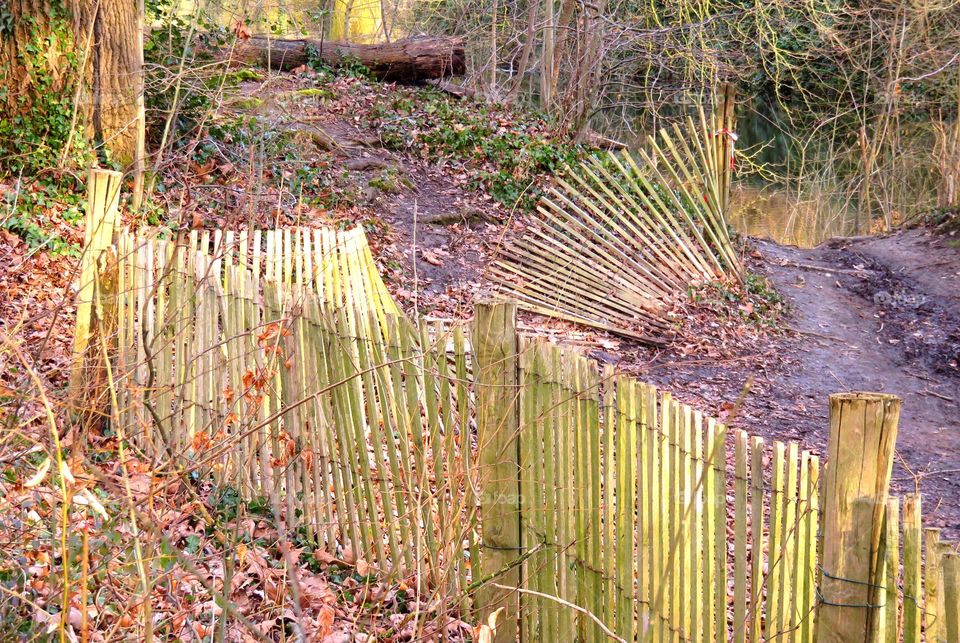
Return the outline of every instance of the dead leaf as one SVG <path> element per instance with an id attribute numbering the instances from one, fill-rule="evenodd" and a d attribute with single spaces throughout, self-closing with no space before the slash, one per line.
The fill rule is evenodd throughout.
<path id="1" fill-rule="evenodd" d="M 432 265 L 437 266 L 441 266 L 443 263 L 437 253 L 430 250 L 425 250 L 421 250 L 421 255 L 426 262 Z"/>
<path id="2" fill-rule="evenodd" d="M 474 631 L 474 638 L 479 643 L 492 643 L 497 629 L 497 622 L 501 613 L 506 609 L 502 607 L 489 614 L 488 622 L 477 627 Z"/>
<path id="3" fill-rule="evenodd" d="M 243 40 L 248 40 L 251 36 L 250 32 L 244 22 L 238 19 L 234 26 L 233 32 L 238 39 Z"/>

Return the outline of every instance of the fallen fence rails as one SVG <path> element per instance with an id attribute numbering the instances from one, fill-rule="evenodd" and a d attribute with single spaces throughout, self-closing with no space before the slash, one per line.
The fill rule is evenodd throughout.
<path id="1" fill-rule="evenodd" d="M 884 518 L 876 543 L 871 522 L 864 568 L 856 514 L 843 513 L 849 535 L 838 554 L 870 574 L 845 578 L 824 567 L 817 536 L 832 528 L 821 516 L 825 495 L 818 456 L 792 443 L 772 443 L 728 429 L 669 395 L 542 339 L 518 338 L 513 305 L 478 305 L 474 327 L 413 324 L 397 315 L 358 232 L 343 234 L 324 246 L 324 231 L 286 230 L 250 235 L 189 235 L 180 244 L 128 234 L 119 236 L 118 345 L 119 419 L 149 454 L 199 468 L 249 498 L 266 497 L 280 519 L 337 556 L 362 561 L 388 579 L 415 577 L 443 612 L 458 607 L 461 617 L 476 622 L 502 606 L 496 640 L 606 640 L 610 633 L 625 640 L 812 641 L 817 639 L 818 616 L 828 608 L 841 610 L 839 622 L 868 628 L 880 640 L 958 640 L 960 559 L 932 530 L 921 536 L 919 497 L 905 497 L 899 523 L 896 498 L 887 499 L 881 464 L 877 464 L 870 516 Z M 856 603 L 836 598 L 859 583 L 871 589 L 868 600 Z M 851 450 L 843 458 L 866 461 Z"/>
<path id="2" fill-rule="evenodd" d="M 606 154 L 586 159 L 559 177 L 538 206 L 538 215 L 522 238 L 505 246 L 489 269 L 492 280 L 526 309 L 600 328 L 655 344 L 670 331 L 666 315 L 677 296 L 692 284 L 720 279 L 742 280 L 742 266 L 728 234 L 725 213 L 732 159 L 732 115 L 722 110 L 708 119 L 701 110 L 698 116 L 648 138 L 649 150 Z"/>

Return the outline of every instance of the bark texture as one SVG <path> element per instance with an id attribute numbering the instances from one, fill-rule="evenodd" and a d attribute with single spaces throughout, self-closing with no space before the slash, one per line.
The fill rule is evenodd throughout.
<path id="1" fill-rule="evenodd" d="M 276 39 L 257 36 L 248 39 L 234 49 L 231 54 L 232 59 L 249 64 L 284 71 L 288 71 L 309 63 L 308 48 L 312 48 L 326 64 L 335 65 L 350 59 L 356 59 L 372 71 L 374 75 L 381 80 L 407 83 L 416 83 L 465 73 L 465 63 L 463 41 L 459 38 L 432 38 L 410 39 L 389 43 L 371 45 L 310 40 L 294 40 Z"/>
<path id="2" fill-rule="evenodd" d="M 76 105 L 76 127 L 85 133 L 88 140 L 108 151 L 111 159 L 135 168 L 143 154 L 143 85 L 142 20 L 135 1 L 86 0 L 4 0 L 12 18 L 10 28 L 0 30 L 0 102 L 6 119 L 28 114 L 43 98 L 55 93 L 64 104 Z M 38 43 L 43 43 L 42 54 L 29 50 Z"/>

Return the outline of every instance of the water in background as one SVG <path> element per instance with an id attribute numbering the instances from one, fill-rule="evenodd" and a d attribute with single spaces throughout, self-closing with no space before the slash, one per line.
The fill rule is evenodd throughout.
<path id="1" fill-rule="evenodd" d="M 850 171 L 832 162 L 838 144 L 831 140 L 807 140 L 805 145 L 800 144 L 796 130 L 779 108 L 759 100 L 737 105 L 737 169 L 731 194 L 730 223 L 739 233 L 803 247 L 812 247 L 832 237 L 856 234 L 864 226 L 859 221 L 856 189 L 851 189 L 851 181 L 840 176 L 840 171 Z M 643 145 L 648 134 L 687 112 L 690 106 L 679 100 L 677 104 L 656 105 L 656 120 L 649 116 L 654 111 L 637 108 L 625 111 L 621 109 L 592 121 L 592 126 L 599 131 L 632 147 Z"/>
<path id="2" fill-rule="evenodd" d="M 832 237 L 858 234 L 866 225 L 861 221 L 856 192 L 851 189 L 851 182 L 837 173 L 833 142 L 810 140 L 805 148 L 800 148 L 793 127 L 779 109 L 761 101 L 753 101 L 750 105 L 739 106 L 737 120 L 739 161 L 743 171 L 737 174 L 737 183 L 731 191 L 730 222 L 739 233 L 802 247 L 813 247 Z"/>

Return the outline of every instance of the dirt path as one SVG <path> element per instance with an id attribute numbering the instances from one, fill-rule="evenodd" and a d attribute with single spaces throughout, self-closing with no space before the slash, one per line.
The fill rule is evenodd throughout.
<path id="1" fill-rule="evenodd" d="M 947 528 L 953 536 L 960 535 L 960 251 L 926 232 L 914 230 L 883 237 L 829 243 L 814 249 L 799 249 L 765 241 L 755 242 L 762 258 L 754 268 L 767 275 L 792 308 L 784 321 L 794 332 L 784 338 L 774 338 L 741 361 L 700 364 L 696 360 L 656 362 L 641 370 L 641 376 L 677 392 L 678 396 L 717 413 L 736 400 L 749 382 L 749 392 L 733 425 L 770 439 L 797 440 L 806 448 L 822 453 L 826 446 L 828 421 L 827 393 L 860 389 L 893 393 L 903 398 L 893 487 L 901 494 L 919 488 L 924 497 L 924 515 L 927 525 Z"/>
<path id="2" fill-rule="evenodd" d="M 767 243 L 759 244 L 768 266 L 768 276 L 796 308 L 792 325 L 803 335 L 793 365 L 780 376 L 778 384 L 784 394 L 796 399 L 812 398 L 808 416 L 797 421 L 813 422 L 814 441 L 823 445 L 826 415 L 821 392 L 843 390 L 889 391 L 904 399 L 897 445 L 896 488 L 902 492 L 913 490 L 917 484 L 924 495 L 925 513 L 931 525 L 960 529 L 960 308 L 960 251 L 923 231 L 910 231 L 900 234 L 859 241 L 830 243 L 809 251 Z"/>

